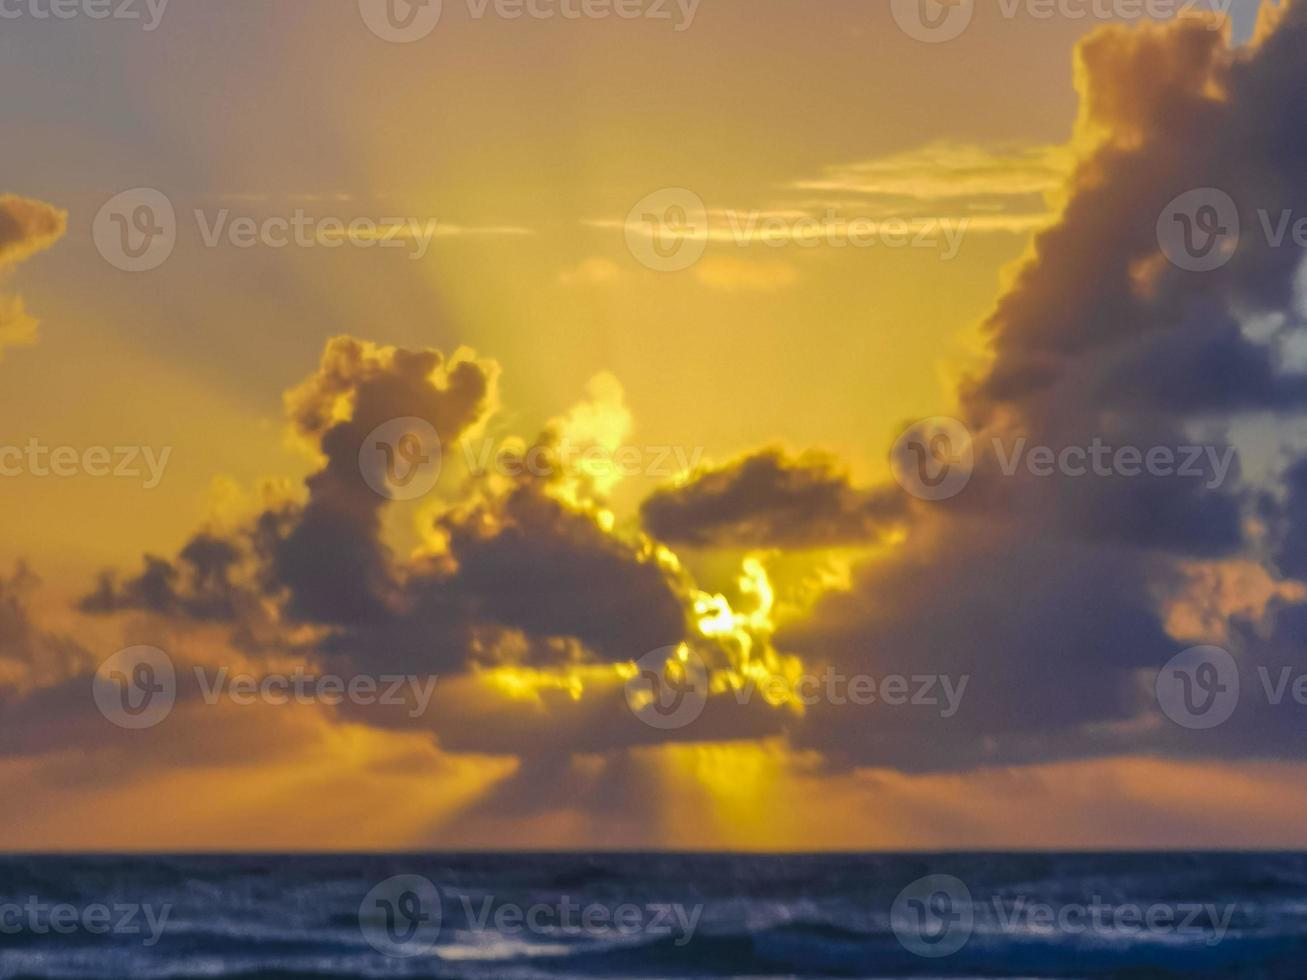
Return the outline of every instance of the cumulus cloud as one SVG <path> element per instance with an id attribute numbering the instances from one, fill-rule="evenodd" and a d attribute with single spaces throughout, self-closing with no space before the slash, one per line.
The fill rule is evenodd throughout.
<path id="1" fill-rule="evenodd" d="M 1070 195 L 1057 222 L 1036 236 L 1030 253 L 987 322 L 992 363 L 962 385 L 959 415 L 975 436 L 976 466 L 971 485 L 956 499 L 914 507 L 903 546 L 859 569 L 850 592 L 829 595 L 806 620 L 779 634 L 778 646 L 847 671 L 969 675 L 965 705 L 952 720 L 928 712 L 882 711 L 874 717 L 824 704 L 809 714 L 796 737 L 801 744 L 856 763 L 928 768 L 962 768 L 1125 751 L 1178 751 L 1187 734 L 1161 719 L 1149 693 L 1149 679 L 1182 646 L 1209 639 L 1167 632 L 1161 595 L 1191 561 L 1224 562 L 1257 554 L 1249 531 L 1258 499 L 1234 466 L 1225 481 L 1123 475 L 1037 478 L 1025 470 L 1005 471 L 1004 460 L 1018 445 L 1171 447 L 1197 442 L 1223 456 L 1231 423 L 1246 413 L 1291 413 L 1302 407 L 1303 383 L 1242 326 L 1249 315 L 1278 313 L 1284 331 L 1296 329 L 1291 299 L 1302 250 L 1247 236 L 1227 267 L 1201 276 L 1168 264 L 1159 251 L 1156 224 L 1171 200 L 1194 188 L 1221 187 L 1237 202 L 1250 229 L 1257 209 L 1305 211 L 1307 76 L 1296 53 L 1307 38 L 1307 4 L 1293 3 L 1259 47 L 1236 51 L 1203 21 L 1103 29 L 1081 44 L 1077 72 L 1083 103 Z M 1286 742 L 1266 731 L 1245 738 L 1186 743 L 1191 753 L 1283 755 Z M 1251 627 L 1243 633 L 1243 663 L 1265 656 Z M 1278 645 L 1280 659 L 1304 664 L 1302 644 Z M 1287 498 L 1291 510 L 1302 498 L 1296 469 Z M 1292 604 L 1272 622 L 1296 622 Z M 1280 555 L 1281 568 L 1300 568 L 1292 554 Z M 1290 532 L 1282 539 L 1291 550 L 1301 536 Z"/>
<path id="2" fill-rule="evenodd" d="M 836 458 L 813 451 L 795 458 L 779 448 L 768 448 L 719 466 L 697 470 L 679 484 L 659 489 L 642 503 L 643 523 L 655 537 L 673 544 L 751 548 L 811 548 L 872 543 L 885 537 L 906 510 L 902 493 L 883 487 L 872 490 L 856 489 Z"/>
<path id="3" fill-rule="evenodd" d="M 376 490 L 359 455 L 377 428 L 395 419 L 419 419 L 435 430 L 445 451 L 455 458 L 459 441 L 479 431 L 495 408 L 497 365 L 464 351 L 446 359 L 439 351 L 385 348 L 347 337 L 330 341 L 318 370 L 286 396 L 291 432 L 322 461 L 306 481 L 306 499 L 269 508 L 236 532 L 201 531 L 172 560 L 148 555 L 143 570 L 130 576 L 106 573 L 81 608 L 103 616 L 133 610 L 176 621 L 224 623 L 246 651 L 306 653 L 341 673 L 419 673 L 454 677 L 485 669 L 564 670 L 628 663 L 655 649 L 683 642 L 693 613 L 689 584 L 676 562 L 643 534 L 618 532 L 600 503 L 607 481 L 572 469 L 556 454 L 563 439 L 610 445 L 630 425 L 618 383 L 610 376 L 597 377 L 587 398 L 547 427 L 523 452 L 536 452 L 551 464 L 510 476 L 476 475 L 430 516 L 429 537 L 441 544 L 410 557 L 395 554 L 384 537 L 382 514 L 390 502 Z M 621 707 L 631 730 L 640 727 L 626 710 L 617 675 L 608 669 L 597 693 L 603 704 L 586 708 L 612 719 Z M 528 749 L 534 739 L 527 725 L 463 736 L 461 741 Z"/>
<path id="4" fill-rule="evenodd" d="M 831 457 L 768 449 L 698 472 L 644 501 L 640 528 L 622 524 L 605 506 L 610 484 L 556 467 L 474 478 L 432 504 L 424 549 L 397 555 L 384 534 L 387 502 L 360 467 L 360 452 L 375 428 L 395 418 L 421 418 L 449 451 L 482 430 L 495 412 L 497 367 L 466 352 L 392 349 L 345 337 L 330 342 L 319 369 L 286 398 L 292 432 L 320 459 L 300 501 L 268 509 L 238 534 L 201 533 L 174 559 L 151 558 L 137 575 L 106 578 L 83 605 L 98 614 L 141 613 L 270 634 L 327 664 L 364 672 L 435 672 L 452 680 L 429 724 L 447 748 L 551 758 L 654 743 L 782 737 L 831 764 L 945 771 L 1131 753 L 1279 755 L 1292 753 L 1281 721 L 1246 720 L 1231 739 L 1196 741 L 1161 719 L 1148 689 L 1152 675 L 1182 646 L 1205 641 L 1210 618 L 1173 615 L 1206 571 L 1262 561 L 1281 575 L 1302 576 L 1307 479 L 1292 452 L 1282 486 L 1254 487 L 1235 464 L 1217 481 L 1126 474 L 1042 477 L 1005 461 L 1019 446 L 1173 448 L 1198 442 L 1220 456 L 1232 449 L 1232 424 L 1253 415 L 1274 421 L 1300 412 L 1307 389 L 1280 358 L 1281 346 L 1247 329 L 1255 316 L 1278 337 L 1299 330 L 1294 291 L 1302 250 L 1247 236 L 1227 267 L 1199 276 L 1166 262 L 1155 229 L 1168 202 L 1197 186 L 1225 188 L 1252 229 L 1256 210 L 1307 212 L 1307 72 L 1299 55 L 1307 39 L 1307 2 L 1297 0 L 1255 47 L 1237 51 L 1201 21 L 1100 30 L 1080 47 L 1077 74 L 1083 105 L 1063 210 L 1035 242 L 986 323 L 990 361 L 961 385 L 956 413 L 975 436 L 975 474 L 959 497 L 929 504 L 883 488 L 857 488 Z M 729 599 L 703 593 L 669 547 L 800 550 L 885 543 L 841 584 L 776 629 L 770 587 L 757 583 Z M 740 685 L 799 667 L 811 673 L 948 678 L 968 685 L 955 713 L 820 701 L 802 708 L 731 697 Z M 621 670 L 650 650 L 684 644 L 712 668 L 715 690 L 701 722 L 668 735 L 641 726 L 622 705 Z M 1300 634 L 1307 606 L 1273 580 L 1261 605 L 1227 597 L 1223 631 L 1252 682 L 1256 663 L 1304 664 Z M 548 455 L 576 433 L 609 446 L 631 423 L 614 380 L 600 379 L 582 404 L 521 446 Z M 1043 192 L 1051 178 L 1040 159 L 1023 159 L 1018 186 Z M 502 790 L 520 801 L 542 772 L 574 771 L 557 759 Z M 907 179 L 899 169 L 880 167 L 867 179 Z M 1000 182 L 987 164 L 976 180 Z"/>

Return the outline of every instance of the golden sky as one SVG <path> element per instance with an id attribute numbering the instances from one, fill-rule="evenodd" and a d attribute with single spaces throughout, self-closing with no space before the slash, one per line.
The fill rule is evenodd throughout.
<path id="1" fill-rule="evenodd" d="M 1289 636 L 1303 598 L 1297 520 L 1294 254 L 1245 240 L 1231 265 L 1205 279 L 1169 267 L 1154 231 L 1165 203 L 1191 188 L 1227 187 L 1242 212 L 1295 207 L 1300 70 L 1285 53 L 1307 30 L 1307 6 L 1267 4 L 1234 2 L 1232 24 L 1194 15 L 1138 24 L 1054 15 L 978 0 L 962 36 L 935 44 L 910 36 L 899 4 L 708 0 L 662 17 L 509 19 L 449 0 L 429 36 L 393 44 L 368 29 L 369 0 L 323 8 L 230 0 L 164 7 L 154 28 L 130 21 L 20 17 L 0 37 L 0 309 L 0 605 L 0 823 L 14 849 L 519 847 L 745 849 L 1303 845 L 1301 752 L 1283 745 L 1295 708 L 1255 710 L 1257 668 L 1303 663 Z M 1190 442 L 1240 458 L 1229 483 L 1006 480 L 981 437 L 1062 446 L 1102 439 L 1145 447 Z M 421 713 L 355 704 L 207 701 L 203 681 L 219 674 L 430 677 L 435 691 Z M 1213 734 L 1174 726 L 1153 692 L 1162 665 L 1200 643 L 1232 649 L 1246 688 L 1240 714 Z M 922 501 L 895 482 L 890 449 L 912 421 L 958 418 L 979 438 L 973 483 L 955 500 Z M 123 728 L 96 701 L 117 650 L 164 650 L 178 678 L 172 711 L 151 728 Z M 703 670 L 703 716 L 669 729 L 646 724 L 631 688 L 652 655 L 673 682 Z M 114 237 L 161 199 L 174 246 L 156 265 L 128 272 Z M 411 500 L 366 452 L 380 440 L 400 456 L 439 444 L 440 472 Z M 850 704 L 824 684 L 833 674 L 923 687 L 946 704 Z M 27 452 L 75 448 L 77 472 L 40 474 Z M 95 475 L 88 449 L 125 463 L 136 475 Z M 312 229 L 286 242 L 297 215 Z"/>

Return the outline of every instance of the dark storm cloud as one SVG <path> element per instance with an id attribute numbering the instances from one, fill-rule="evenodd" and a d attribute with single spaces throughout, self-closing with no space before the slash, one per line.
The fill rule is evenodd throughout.
<path id="1" fill-rule="evenodd" d="M 1307 3 L 1294 2 L 1275 35 L 1256 50 L 1233 53 L 1202 23 L 1100 31 L 1080 47 L 1084 91 L 1081 137 L 1098 141 L 1078 167 L 1064 215 L 1036 238 L 1031 256 L 987 323 L 994 363 L 962 387 L 961 418 L 976 436 L 976 472 L 962 496 L 914 510 L 905 545 L 863 567 L 851 591 L 826 596 L 811 617 L 777 636 L 778 647 L 847 672 L 967 674 L 971 679 L 961 711 L 951 720 L 926 712 L 815 707 L 797 734 L 798 742 L 846 762 L 929 769 L 1028 762 L 1118 751 L 1165 750 L 1188 734 L 1156 719 L 1147 679 L 1178 650 L 1205 637 L 1171 637 L 1163 627 L 1159 588 L 1188 559 L 1243 555 L 1251 548 L 1243 530 L 1254 499 L 1233 469 L 1223 483 L 1165 477 L 1033 478 L 1023 471 L 1003 473 L 991 445 L 1085 446 L 1096 436 L 1115 446 L 1177 447 L 1201 438 L 1218 455 L 1229 449 L 1220 434 L 1238 412 L 1298 411 L 1307 387 L 1278 364 L 1268 345 L 1243 334 L 1238 318 L 1251 312 L 1279 312 L 1293 329 L 1293 280 L 1303 255 L 1291 242 L 1273 250 L 1253 232 L 1256 210 L 1307 212 L 1307 70 Z M 1170 266 L 1159 253 L 1156 224 L 1170 200 L 1201 186 L 1222 188 L 1240 204 L 1246 236 L 1226 268 L 1201 275 Z M 1269 729 L 1237 740 L 1208 739 L 1201 752 L 1284 755 L 1284 741 Z M 1279 562 L 1288 571 L 1307 566 L 1294 556 L 1306 537 L 1291 521 Z M 1284 639 L 1279 654 L 1302 665 L 1304 644 Z M 1303 504 L 1305 479 L 1293 471 L 1289 507 Z M 1255 631 L 1243 639 L 1247 663 L 1260 658 Z"/>
<path id="2" fill-rule="evenodd" d="M 24 565 L 20 563 L 9 577 L 0 576 L 0 661 L 7 661 L 21 669 L 25 680 L 34 681 L 51 678 L 63 678 L 91 663 L 90 654 L 73 638 L 41 628 L 34 619 L 30 607 L 32 595 L 39 585 L 39 579 Z M 6 687 L 11 671 L 0 672 L 0 690 Z"/>
<path id="3" fill-rule="evenodd" d="M 1307 0 L 1287 5 L 1277 32 L 1256 47 L 1232 53 L 1219 33 L 1196 21 L 1099 31 L 1081 46 L 1080 162 L 1062 215 L 1044 232 L 986 324 L 993 360 L 962 385 L 957 414 L 977 439 L 976 473 L 960 497 L 932 503 L 856 489 L 830 460 L 764 450 L 655 494 L 641 510 L 652 539 L 611 529 L 542 476 L 483 483 L 435 518 L 447 547 L 423 558 L 399 559 L 381 541 L 382 500 L 363 481 L 356 461 L 363 437 L 388 418 L 428 418 L 448 447 L 483 420 L 492 399 L 493 371 L 473 360 L 450 362 L 437 352 L 383 350 L 350 338 L 331 342 L 320 370 L 287 402 L 295 428 L 326 460 L 308 482 L 308 503 L 265 514 L 237 547 L 245 557 L 233 564 L 219 545 L 170 563 L 157 560 L 124 585 L 103 587 L 91 607 L 152 609 L 167 614 L 219 608 L 235 567 L 252 560 L 259 596 L 280 602 L 288 623 L 323 630 L 318 651 L 330 662 L 364 671 L 434 671 L 466 681 L 481 666 L 554 667 L 628 661 L 690 637 L 692 582 L 658 555 L 656 540 L 706 547 L 806 548 L 872 542 L 889 527 L 906 539 L 856 568 L 849 589 L 832 591 L 775 637 L 777 651 L 801 656 L 808 672 L 968 678 L 966 693 L 953 716 L 909 706 L 813 703 L 804 716 L 714 696 L 701 721 L 668 735 L 643 727 L 626 709 L 616 680 L 579 698 L 556 688 L 522 699 L 441 686 L 432 726 L 450 749 L 550 756 L 672 741 L 743 738 L 782 732 L 836 764 L 931 770 L 1028 763 L 1118 752 L 1301 755 L 1279 721 L 1247 721 L 1237 737 L 1194 742 L 1159 718 L 1148 691 L 1151 676 L 1183 646 L 1210 638 L 1168 634 L 1162 596 L 1192 561 L 1256 557 L 1250 516 L 1275 529 L 1276 561 L 1287 575 L 1307 570 L 1307 475 L 1292 465 L 1283 497 L 1253 494 L 1234 463 L 1221 481 L 1149 476 L 1006 473 L 996 446 L 1050 446 L 1178 447 L 1197 441 L 1221 456 L 1237 413 L 1296 414 L 1307 391 L 1267 344 L 1240 328 L 1249 313 L 1280 314 L 1285 332 L 1299 327 L 1292 300 L 1302 252 L 1290 241 L 1275 249 L 1256 234 L 1256 211 L 1307 210 Z M 1156 222 L 1172 199 L 1201 186 L 1222 188 L 1238 203 L 1247 233 L 1229 265 L 1202 275 L 1171 266 L 1159 251 Z M 1243 662 L 1303 664 L 1302 608 L 1285 604 L 1269 624 L 1233 624 L 1233 641 Z"/>
<path id="4" fill-rule="evenodd" d="M 881 539 L 904 514 L 903 496 L 887 488 L 870 491 L 855 489 L 836 459 L 813 452 L 794 459 L 778 448 L 768 448 L 721 466 L 698 471 L 683 485 L 661 488 L 642 504 L 643 525 L 657 538 L 675 544 L 755 548 L 778 547 L 796 549 L 867 543 Z"/>
<path id="5" fill-rule="evenodd" d="M 627 544 L 600 528 L 588 514 L 578 513 L 526 483 L 505 497 L 495 516 L 496 532 L 483 534 L 477 521 L 446 521 L 451 552 L 458 564 L 455 586 L 481 614 L 493 622 L 539 635 L 575 637 L 606 661 L 623 662 L 636 659 L 649 650 L 681 642 L 687 630 L 687 614 L 671 575 L 649 556 L 640 556 Z"/>
<path id="6" fill-rule="evenodd" d="M 615 534 L 601 525 L 595 512 L 566 503 L 550 491 L 566 474 L 561 467 L 546 467 L 544 477 L 524 472 L 498 489 L 475 483 L 462 503 L 436 516 L 436 530 L 448 543 L 442 553 L 405 561 L 394 556 L 382 540 L 381 514 L 388 501 L 367 484 L 360 469 L 359 450 L 368 435 L 390 419 L 415 417 L 429 422 L 449 449 L 492 408 L 495 366 L 465 359 L 448 361 L 438 352 L 382 349 L 350 337 L 331 341 L 318 371 L 286 398 L 293 429 L 320 451 L 326 462 L 307 479 L 308 501 L 267 511 L 237 535 L 198 534 L 174 561 L 148 556 L 143 571 L 121 583 L 110 573 L 81 605 L 88 612 L 146 611 L 167 617 L 229 622 L 245 648 L 269 632 L 260 618 L 263 600 L 279 603 L 288 629 L 303 624 L 322 631 L 315 649 L 333 670 L 456 675 L 481 666 L 558 667 L 581 663 L 626 662 L 685 639 L 689 624 L 688 584 L 676 569 L 658 558 L 648 538 Z M 547 430 L 537 445 L 547 453 L 557 437 Z"/>
<path id="7" fill-rule="evenodd" d="M 326 459 L 324 467 L 307 479 L 309 499 L 295 526 L 276 546 L 273 561 L 277 580 L 288 590 L 291 615 L 320 622 L 346 624 L 385 618 L 392 581 L 388 551 L 380 538 L 380 513 L 385 500 L 366 483 L 358 459 L 365 439 L 380 426 L 392 420 L 411 417 L 424 420 L 434 428 L 442 445 L 453 445 L 466 430 L 480 420 L 489 408 L 494 380 L 485 367 L 467 359 L 448 364 L 440 351 L 380 350 L 355 338 L 341 337 L 329 342 L 318 372 L 287 397 L 292 424 L 303 437 L 315 441 Z M 344 400 L 350 404 L 348 418 L 338 419 L 335 413 Z"/>
<path id="8" fill-rule="evenodd" d="M 123 610 L 138 610 L 173 616 L 184 616 L 199 620 L 229 621 L 236 617 L 241 600 L 240 588 L 233 580 L 233 572 L 242 559 L 242 553 L 236 544 L 211 534 L 203 533 L 196 536 L 181 550 L 175 563 L 156 556 L 145 555 L 144 571 L 119 585 L 112 572 L 103 573 L 96 590 L 80 602 L 82 611 L 95 614 L 107 614 Z"/>

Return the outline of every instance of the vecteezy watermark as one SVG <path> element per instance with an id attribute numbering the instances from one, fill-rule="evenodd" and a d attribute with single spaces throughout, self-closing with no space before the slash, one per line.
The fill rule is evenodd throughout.
<path id="1" fill-rule="evenodd" d="M 1235 0 L 995 0 L 983 0 L 989 5 L 990 1 L 1001 17 L 1008 21 L 1023 17 L 1038 21 L 1065 20 L 1138 21 L 1142 19 L 1162 20 L 1212 13 L 1227 16 Z M 891 0 L 891 12 L 900 29 L 911 38 L 928 43 L 943 43 L 960 37 L 971 25 L 978 0 Z"/>
<path id="2" fill-rule="evenodd" d="M 930 708 L 943 718 L 953 718 L 959 710 L 971 677 L 928 673 L 871 675 L 863 673 L 848 674 L 828 665 L 819 673 L 804 673 L 797 677 L 774 675 L 762 680 L 751 679 L 733 690 L 734 699 L 741 705 L 749 703 L 755 694 L 761 694 L 770 704 L 795 703 L 809 707 L 821 703 L 837 706 L 870 706 Z"/>
<path id="3" fill-rule="evenodd" d="M 896 480 L 906 491 L 919 499 L 937 501 L 951 498 L 960 493 L 970 481 L 975 465 L 975 453 L 970 431 L 959 421 L 950 417 L 938 416 L 916 422 L 901 434 L 891 449 L 890 464 Z"/>
<path id="4" fill-rule="evenodd" d="M 403 417 L 390 420 L 376 427 L 364 438 L 358 453 L 359 470 L 366 485 L 383 498 L 396 501 L 414 500 L 430 492 L 438 482 L 442 467 L 441 441 L 435 427 L 423 418 Z"/>
<path id="5" fill-rule="evenodd" d="M 706 448 L 663 444 L 625 444 L 612 446 L 566 439 L 526 446 L 520 441 L 487 438 L 463 440 L 459 443 L 467 473 L 475 478 L 493 474 L 512 478 L 530 476 L 546 479 L 561 475 L 574 474 L 599 479 L 644 476 L 666 480 L 695 469 L 701 461 Z M 439 480 L 444 459 L 438 433 L 430 423 L 415 416 L 390 420 L 376 427 L 364 438 L 358 453 L 358 467 L 366 485 L 387 500 L 413 500 L 433 491 Z"/>
<path id="6" fill-rule="evenodd" d="M 636 673 L 627 680 L 624 693 L 629 708 L 642 723 L 659 730 L 673 730 L 683 728 L 697 720 L 706 706 L 709 695 L 709 674 L 703 659 L 685 644 L 656 649 L 636 661 Z"/>
<path id="7" fill-rule="evenodd" d="M 805 672 L 796 676 L 771 675 L 765 678 L 751 678 L 729 687 L 730 697 L 741 706 L 760 696 L 769 704 L 854 706 L 928 709 L 948 720 L 959 712 L 971 675 L 954 676 L 928 673 L 871 675 L 862 673 L 848 674 L 828 665 L 818 673 Z M 711 691 L 710 674 L 701 657 L 685 644 L 655 650 L 638 660 L 624 690 L 628 706 L 640 721 L 658 730 L 682 729 L 698 720 L 704 709 Z"/>
<path id="8" fill-rule="evenodd" d="M 404 674 L 357 675 L 311 674 L 301 669 L 286 673 L 270 673 L 259 675 L 244 673 L 232 674 L 226 666 L 211 673 L 197 665 L 193 670 L 205 705 L 215 705 L 222 699 L 238 706 L 248 706 L 260 703 L 277 706 L 291 704 L 303 705 L 314 704 L 406 707 L 409 718 L 417 718 L 425 713 L 434 695 L 439 677 Z"/>
<path id="9" fill-rule="evenodd" d="M 885 218 L 841 214 L 829 207 L 821 216 L 799 211 L 740 210 L 729 208 L 710 211 L 700 196 L 684 187 L 663 188 L 647 195 L 633 206 L 622 226 L 628 250 L 639 263 L 658 272 L 676 272 L 690 268 L 702 258 L 709 244 L 731 245 L 742 248 L 759 245 L 771 248 L 907 248 L 937 251 L 943 261 L 955 258 L 972 221 L 968 218 Z M 596 227 L 609 227 L 613 222 L 592 222 Z"/>
<path id="10" fill-rule="evenodd" d="M 1238 205 L 1226 192 L 1213 188 L 1200 188 L 1185 193 L 1172 200 L 1163 211 L 1157 223 L 1157 236 L 1160 249 L 1174 266 L 1189 272 L 1209 272 L 1224 266 L 1232 260 L 1246 232 Z M 1271 248 L 1293 246 L 1300 250 L 1307 249 L 1307 216 L 1295 214 L 1291 209 L 1272 210 L 1261 208 L 1255 210 L 1257 235 Z"/>
<path id="11" fill-rule="evenodd" d="M 30 19 L 39 21 L 56 20 L 64 21 L 76 19 L 133 21 L 140 22 L 145 32 L 154 32 L 159 26 L 170 0 L 0 0 L 0 20 Z"/>
<path id="12" fill-rule="evenodd" d="M 150 490 L 156 488 L 162 479 L 172 453 L 172 447 L 126 446 L 96 446 L 80 448 L 65 445 L 49 447 L 33 436 L 24 446 L 0 445 L 0 478 L 36 477 L 70 478 L 80 476 L 99 478 L 130 479 L 142 480 L 143 489 Z"/>
<path id="13" fill-rule="evenodd" d="M 93 699 L 101 712 L 110 722 L 122 728 L 136 730 L 154 727 L 167 718 L 175 705 L 177 694 L 177 683 L 175 667 L 170 657 L 160 648 L 140 645 L 120 650 L 100 664 L 92 680 Z"/>
<path id="14" fill-rule="evenodd" d="M 662 21 L 670 22 L 677 33 L 692 27 L 701 0 L 465 0 L 469 18 L 478 21 L 490 17 L 506 20 L 606 20 L 610 19 Z M 370 31 L 380 39 L 393 43 L 412 43 L 428 37 L 439 24 L 443 10 L 443 0 L 359 0 L 360 15 Z"/>
<path id="15" fill-rule="evenodd" d="M 435 945 L 440 933 L 442 918 L 442 906 L 439 889 L 428 879 L 418 875 L 395 875 L 374 886 L 361 902 L 358 913 L 360 929 L 368 944 L 387 957 L 405 958 L 428 955 Z"/>
<path id="16" fill-rule="evenodd" d="M 1174 723 L 1190 730 L 1205 730 L 1218 727 L 1230 719 L 1248 693 L 1241 685 L 1241 675 L 1237 661 L 1226 649 L 1214 646 L 1199 646 L 1185 650 L 1171 659 L 1158 673 L 1155 684 L 1157 702 L 1164 714 Z M 1257 665 L 1255 672 L 1258 684 L 1252 690 L 1270 708 L 1279 708 L 1288 704 L 1307 708 L 1307 671 L 1295 666 L 1278 666 Z"/>
<path id="17" fill-rule="evenodd" d="M 1185 650 L 1173 657 L 1158 673 L 1155 684 L 1157 702 L 1164 714 L 1181 727 L 1196 730 L 1215 728 L 1228 720 L 1233 714 L 1240 700 L 1240 676 L 1237 662 L 1227 650 L 1213 646 L 1200 646 Z"/>
<path id="18" fill-rule="evenodd" d="M 313 215 L 299 207 L 287 214 L 235 215 L 229 207 L 214 210 L 194 209 L 192 214 L 203 248 L 231 247 L 236 249 L 337 248 L 348 246 L 363 249 L 405 249 L 412 260 L 423 259 L 437 233 L 439 224 L 432 218 Z M 104 204 L 92 224 L 93 241 L 104 259 L 123 271 L 142 272 L 158 268 L 172 255 L 179 231 L 176 210 L 168 197 L 153 188 L 138 188 L 119 193 Z"/>
<path id="19" fill-rule="evenodd" d="M 490 439 L 464 441 L 463 446 L 465 462 L 470 473 L 478 477 L 491 473 L 512 477 L 526 475 L 544 478 L 567 473 L 596 476 L 671 478 L 697 468 L 703 457 L 706 448 L 674 445 L 634 445 L 606 446 L 590 442 L 580 443 L 564 438 L 550 445 L 538 444 L 525 448 Z"/>
<path id="20" fill-rule="evenodd" d="M 1149 446 L 1113 445 L 1098 437 L 1083 445 L 1031 445 L 1024 436 L 1007 441 L 993 436 L 989 443 L 1000 474 L 1007 478 L 1022 474 L 1037 478 L 1139 477 L 1198 479 L 1209 491 L 1221 487 L 1232 473 L 1237 454 L 1233 447 L 1208 445 Z M 974 473 L 977 449 L 969 430 L 960 422 L 949 417 L 934 417 L 912 424 L 896 441 L 891 451 L 891 468 L 902 489 L 921 499 L 935 501 L 954 497 L 964 489 Z"/>
<path id="21" fill-rule="evenodd" d="M 688 907 L 679 903 L 624 903 L 582 902 L 565 895 L 525 905 L 484 894 L 475 899 L 463 893 L 455 899 L 462 912 L 462 928 L 474 933 L 491 933 L 498 937 L 532 936 L 550 942 L 573 937 L 590 939 L 673 938 L 675 946 L 685 946 L 692 940 L 705 906 Z M 436 944 L 446 915 L 441 891 L 430 879 L 417 875 L 397 875 L 382 882 L 370 891 L 359 908 L 360 929 L 368 943 L 387 956 L 406 958 L 429 954 Z"/>
<path id="22" fill-rule="evenodd" d="M 1241 237 L 1241 224 L 1238 206 L 1228 194 L 1216 188 L 1197 188 L 1174 198 L 1159 216 L 1156 228 L 1158 244 L 1163 254 L 1177 267 L 1190 272 L 1207 272 L 1222 267 L 1233 258 Z"/>
<path id="23" fill-rule="evenodd" d="M 1014 477 L 1021 468 L 1031 476 L 1039 478 L 1062 476 L 1075 478 L 1088 476 L 1103 477 L 1120 476 L 1130 478 L 1144 476 L 1202 480 L 1206 489 L 1217 489 L 1224 483 L 1231 471 L 1236 455 L 1235 448 L 1208 445 L 1154 446 L 1144 448 L 1133 446 L 1112 446 L 1097 437 L 1087 445 L 1055 448 L 1047 446 L 1030 446 L 1023 437 L 1006 446 L 1000 439 L 993 440 L 993 450 L 1003 476 Z"/>
<path id="24" fill-rule="evenodd" d="M 203 702 L 211 707 L 222 701 L 241 707 L 263 704 L 275 706 L 316 704 L 403 707 L 412 719 L 426 714 L 439 679 L 435 675 L 358 674 L 347 677 L 330 673 L 312 674 L 300 667 L 288 673 L 271 672 L 258 675 L 246 672 L 233 673 L 227 666 L 212 669 L 198 664 L 191 669 Z M 93 697 L 106 719 L 123 728 L 140 729 L 153 727 L 168 718 L 178 698 L 178 679 L 173 661 L 165 652 L 155 647 L 137 646 L 120 651 L 102 663 L 93 680 Z"/>
<path id="25" fill-rule="evenodd" d="M 943 958 L 961 951 L 976 931 L 1024 936 L 1055 933 L 1061 936 L 1091 936 L 1114 942 L 1125 936 L 1173 937 L 1214 947 L 1226 937 L 1236 909 L 1233 904 L 1189 902 L 1109 902 L 1096 895 L 1089 902 L 1052 904 L 1019 894 L 994 896 L 987 902 L 977 901 L 966 883 L 953 875 L 934 874 L 913 881 L 899 893 L 891 909 L 891 926 L 901 945 L 912 953 L 927 958 Z"/>
<path id="26" fill-rule="evenodd" d="M 121 192 L 110 199 L 100 208 L 93 222 L 92 237 L 97 249 L 103 258 L 118 269 L 129 272 L 144 272 L 158 267 L 169 258 L 175 247 L 177 235 L 177 220 L 172 202 L 161 192 L 152 188 L 136 188 Z"/>
<path id="27" fill-rule="evenodd" d="M 892 929 L 902 946 L 917 955 L 929 958 L 941 958 L 958 952 L 968 941 L 974 927 L 975 912 L 970 891 L 964 882 L 950 875 L 935 874 L 919 878 L 904 888 L 897 896 L 891 908 L 890 920 Z"/>
<path id="28" fill-rule="evenodd" d="M 0 935 L 11 936 L 26 934 L 39 936 L 85 934 L 95 936 L 145 936 L 141 944 L 151 948 L 160 942 L 173 907 L 169 902 L 158 906 L 136 903 L 91 903 L 81 905 L 45 902 L 37 896 L 30 896 L 22 903 L 14 902 L 0 903 Z"/>

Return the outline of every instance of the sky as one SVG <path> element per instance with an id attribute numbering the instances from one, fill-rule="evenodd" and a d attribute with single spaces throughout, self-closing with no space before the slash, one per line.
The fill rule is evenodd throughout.
<path id="1" fill-rule="evenodd" d="M 1307 665 L 1297 624 L 1307 621 L 1307 442 L 1300 253 L 1307 246 L 1305 2 L 1211 2 L 654 0 L 385 2 L 0 0 L 0 714 L 0 825 L 10 848 L 56 850 L 516 848 L 750 850 L 1305 846 Z"/>

